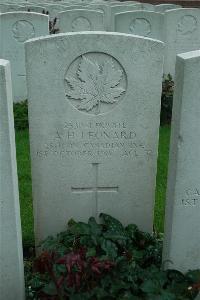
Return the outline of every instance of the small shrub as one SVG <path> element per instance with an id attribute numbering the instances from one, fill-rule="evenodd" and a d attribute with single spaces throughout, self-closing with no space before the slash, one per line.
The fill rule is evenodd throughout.
<path id="1" fill-rule="evenodd" d="M 114 299 L 123 300 L 127 299 L 132 300 L 139 300 L 143 299 L 150 300 L 185 300 L 194 299 L 200 287 L 200 271 L 190 271 L 185 275 L 175 270 L 167 271 L 163 271 L 161 265 L 161 256 L 162 242 L 157 236 L 139 231 L 136 225 L 129 225 L 125 227 L 117 220 L 106 214 L 100 214 L 102 223 L 98 225 L 93 217 L 89 219 L 88 223 L 78 222 L 71 220 L 66 231 L 59 234 L 55 237 L 49 237 L 41 244 L 42 254 L 34 261 L 33 265 L 28 264 L 27 287 L 27 299 L 56 300 L 66 299 L 77 300 L 110 300 Z M 33 275 L 30 274 L 33 269 Z"/>
<path id="2" fill-rule="evenodd" d="M 22 102 L 16 103 L 14 103 L 14 108 L 13 106 L 14 113 L 15 129 L 19 130 L 23 130 L 28 128 L 28 105 L 27 100 Z"/>

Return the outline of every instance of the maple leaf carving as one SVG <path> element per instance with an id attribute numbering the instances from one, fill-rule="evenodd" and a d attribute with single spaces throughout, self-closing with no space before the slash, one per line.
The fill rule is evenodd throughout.
<path id="1" fill-rule="evenodd" d="M 111 58 L 110 59 L 106 59 L 102 65 L 92 61 L 83 55 L 76 74 L 76 77 L 67 77 L 65 78 L 70 88 L 67 92 L 67 96 L 71 99 L 76 100 L 80 100 L 80 103 L 77 108 L 81 110 L 91 111 L 96 106 L 96 114 L 100 113 L 100 107 L 101 103 L 105 103 L 110 104 L 117 102 L 119 97 L 125 92 L 125 89 L 119 86 L 121 79 L 122 79 L 123 71 L 119 69 L 116 69 Z"/>

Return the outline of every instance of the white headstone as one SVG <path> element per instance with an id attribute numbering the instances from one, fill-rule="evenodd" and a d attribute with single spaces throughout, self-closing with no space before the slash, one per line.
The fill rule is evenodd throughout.
<path id="1" fill-rule="evenodd" d="M 103 13 L 104 13 L 104 18 L 105 22 L 106 30 L 110 30 L 110 24 L 111 20 L 110 22 L 111 14 L 110 7 L 107 2 L 103 3 L 92 3 L 88 5 L 87 6 L 88 9 L 97 10 Z"/>
<path id="2" fill-rule="evenodd" d="M 119 5 L 111 6 L 110 11 L 110 26 L 109 30 L 111 31 L 115 31 L 115 16 L 119 13 L 121 13 L 131 11 L 136 11 L 142 9 L 142 5 L 141 4 L 127 5 L 121 5 L 123 4 Z"/>
<path id="3" fill-rule="evenodd" d="M 161 13 L 166 11 L 169 10 L 173 9 L 177 9 L 181 8 L 181 5 L 174 4 L 170 4 L 165 3 L 161 4 L 155 5 L 155 11 L 157 12 L 161 12 Z"/>
<path id="4" fill-rule="evenodd" d="M 43 6 L 36 6 L 29 4 L 25 6 L 26 10 L 26 11 L 30 12 L 41 13 L 39 14 L 45 13 L 45 7 Z"/>
<path id="5" fill-rule="evenodd" d="M 15 148 L 15 140 L 13 116 L 13 106 L 11 81 L 10 66 L 8 61 L 0 60 L 0 298 L 3 300 L 17 300 L 15 299 L 24 300 L 24 275 L 23 266 L 22 243 L 20 218 L 19 197 L 17 175 L 16 157 Z"/>
<path id="6" fill-rule="evenodd" d="M 142 3 L 142 9 L 149 11 L 155 11 L 155 6 L 153 4 L 147 3 Z"/>
<path id="7" fill-rule="evenodd" d="M 26 8 L 21 5 L 13 4 L 0 3 L 0 13 L 10 12 L 17 11 L 24 11 L 25 9 Z"/>
<path id="8" fill-rule="evenodd" d="M 0 24 L 1 22 L 0 31 L 0 56 L 1 58 L 10 60 L 11 64 L 12 77 L 13 91 L 14 101 L 16 102 L 25 100 L 27 97 L 26 80 L 25 65 L 24 42 L 28 39 L 48 34 L 48 16 L 42 14 L 22 12 L 14 13 L 6 13 L 0 15 Z"/>
<path id="9" fill-rule="evenodd" d="M 157 39 L 162 41 L 164 37 L 163 36 L 164 15 L 159 13 L 147 11 L 126 12 L 115 15 L 115 31 L 144 36 L 147 37 Z"/>
<path id="10" fill-rule="evenodd" d="M 59 32 L 69 32 L 88 31 L 95 31 L 93 30 L 100 31 L 104 31 L 105 29 L 104 15 L 102 12 L 93 10 L 83 9 L 79 9 L 77 10 L 71 10 L 59 13 L 58 16 L 59 22 L 58 26 L 59 28 Z"/>
<path id="11" fill-rule="evenodd" d="M 36 240 L 40 240 L 65 228 L 68 219 L 73 218 L 86 221 L 90 216 L 98 216 L 100 212 L 108 213 L 121 220 L 124 224 L 135 223 L 143 230 L 152 232 L 153 212 L 160 110 L 160 102 L 163 56 L 163 44 L 155 40 L 142 38 L 118 33 L 86 32 L 63 34 L 52 37 L 30 41 L 26 43 L 27 78 L 29 95 L 29 120 L 31 143 L 33 195 L 34 200 Z"/>
<path id="12" fill-rule="evenodd" d="M 179 9 L 166 11 L 164 17 L 164 40 L 166 44 L 165 49 L 165 53 L 164 74 L 170 74 L 174 77 L 175 69 L 176 55 L 185 52 L 194 50 L 198 50 L 200 47 L 200 9 L 185 8 L 183 9 Z"/>
<path id="13" fill-rule="evenodd" d="M 200 208 L 200 145 L 199 141 L 200 129 L 200 120 L 199 116 L 200 112 L 200 50 L 178 55 L 177 60 L 175 81 L 176 85 L 174 100 L 171 140 L 168 180 L 166 214 L 165 237 L 163 259 L 166 268 L 173 268 L 185 272 L 191 269 L 200 269 L 200 228 L 199 224 Z"/>
<path id="14" fill-rule="evenodd" d="M 58 4 L 53 4 L 55 3 L 51 4 L 48 3 L 44 5 L 45 7 L 45 11 L 48 12 L 50 19 L 50 20 L 54 20 L 53 19 L 58 17 L 58 14 L 59 12 L 67 10 L 67 9 L 64 5 Z"/>

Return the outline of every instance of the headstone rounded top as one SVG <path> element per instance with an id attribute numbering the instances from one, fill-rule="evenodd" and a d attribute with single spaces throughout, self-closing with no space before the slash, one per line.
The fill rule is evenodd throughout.
<path id="1" fill-rule="evenodd" d="M 141 40 L 142 43 L 145 40 L 155 45 L 155 42 L 164 46 L 164 44 L 163 42 L 159 40 L 141 36 L 137 35 L 123 33 L 117 32 L 94 31 L 85 31 L 83 32 L 77 32 L 59 33 L 61 34 L 43 36 L 35 38 L 30 39 L 25 43 L 32 43 L 39 42 L 37 43 L 46 42 L 47 40 L 51 41 L 56 40 L 54 41 L 61 39 L 61 40 L 65 39 L 69 39 L 67 38 L 73 36 L 76 38 L 80 38 L 80 36 L 96 36 L 97 39 L 101 39 L 102 42 L 105 36 L 108 36 L 121 37 L 134 40 L 135 39 Z"/>

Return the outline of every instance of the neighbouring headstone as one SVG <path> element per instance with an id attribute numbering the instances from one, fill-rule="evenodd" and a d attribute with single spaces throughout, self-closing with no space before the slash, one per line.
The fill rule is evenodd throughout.
<path id="1" fill-rule="evenodd" d="M 97 217 L 102 212 L 110 214 L 122 221 L 124 224 L 135 223 L 142 229 L 146 231 L 152 232 L 154 193 L 155 187 L 161 91 L 163 56 L 163 43 L 157 41 L 119 33 L 88 32 L 63 34 L 48 38 L 32 40 L 26 43 L 27 78 L 29 96 L 29 122 L 31 146 L 33 195 L 36 236 L 37 242 L 49 235 L 60 231 L 64 229 L 68 220 L 72 218 L 85 221 L 91 216 Z"/>
<path id="2" fill-rule="evenodd" d="M 41 14 L 36 13 L 20 12 L 15 12 L 11 13 L 0 14 L 0 24 L 1 22 L 0 31 L 0 57 L 4 59 L 10 60 L 11 64 L 12 77 L 13 91 L 14 101 L 16 102 L 25 100 L 27 97 L 26 80 L 25 65 L 24 42 L 31 38 L 37 37 L 41 35 L 48 35 L 49 29 L 48 16 Z"/>
<path id="3" fill-rule="evenodd" d="M 63 33 L 64 32 L 68 32 L 89 31 L 104 31 L 105 29 L 104 15 L 102 12 L 93 10 L 83 9 L 80 9 L 76 10 L 71 10 L 62 12 L 58 14 L 59 24 L 58 23 L 59 31 L 59 32 Z"/>
<path id="4" fill-rule="evenodd" d="M 110 16 L 109 20 L 110 18 L 109 24 L 110 22 L 110 26 L 109 30 L 111 31 L 115 31 L 115 16 L 119 13 L 121 13 L 131 11 L 136 11 L 141 9 L 142 11 L 142 4 L 125 5 L 121 4 L 119 5 L 111 6 L 110 9 Z"/>
<path id="5" fill-rule="evenodd" d="M 52 3 L 53 4 L 47 3 L 44 4 L 45 8 L 46 14 L 47 12 L 50 18 L 50 20 L 53 20 L 58 17 L 58 14 L 59 12 L 67 10 L 67 9 L 64 5 Z"/>
<path id="6" fill-rule="evenodd" d="M 130 34 L 139 35 L 151 38 L 157 39 L 162 41 L 164 39 L 163 34 L 164 15 L 159 13 L 149 11 L 145 11 L 141 10 L 143 11 L 126 12 L 118 14 L 115 15 L 115 31 L 120 32 L 128 33 Z"/>
<path id="7" fill-rule="evenodd" d="M 200 129 L 200 84 L 200 50 L 177 55 L 176 74 L 175 80 L 176 84 L 174 99 L 173 115 L 171 140 L 168 179 L 167 196 L 165 234 L 163 257 L 163 261 L 166 268 L 173 268 L 185 272 L 192 269 L 200 269 L 200 228 L 199 224 L 200 206 L 200 145 L 199 141 Z"/>
<path id="8" fill-rule="evenodd" d="M 39 14 L 45 13 L 45 7 L 43 6 L 36 6 L 29 4 L 27 5 L 25 5 L 26 11 L 30 12 L 41 13 Z"/>
<path id="9" fill-rule="evenodd" d="M 21 5 L 13 4 L 4 3 L 0 3 L 0 13 L 3 13 L 17 11 L 24 11 L 25 9 L 26 8 Z"/>
<path id="10" fill-rule="evenodd" d="M 8 61 L 2 60 L 0 58 L 0 298 L 3 300 L 14 300 L 18 299 L 21 300 L 25 299 L 24 284 L 23 258 L 22 249 L 21 227 L 20 220 L 19 195 L 18 189 L 17 172 L 15 146 L 15 140 L 13 116 L 13 107 L 11 81 L 10 66 Z"/>
<path id="11" fill-rule="evenodd" d="M 155 11 L 155 5 L 148 3 L 142 3 L 142 9 L 149 11 Z"/>
<path id="12" fill-rule="evenodd" d="M 167 11 L 167 10 L 176 9 L 182 8 L 181 5 L 174 4 L 170 4 L 165 3 L 161 4 L 155 5 L 155 11 L 158 12 L 162 12 L 160 13 Z"/>
<path id="13" fill-rule="evenodd" d="M 138 10 L 142 9 L 142 4 L 131 4 L 133 5 L 127 4 L 121 4 L 117 5 L 111 6 L 111 14 L 113 15 L 117 13 L 121 13 L 127 11 Z"/>
<path id="14" fill-rule="evenodd" d="M 110 7 L 106 1 L 104 2 L 106 3 L 89 3 L 91 4 L 87 5 L 87 9 L 97 10 L 102 12 L 103 14 L 104 12 L 104 16 L 105 26 L 107 31 L 110 30 L 110 26 L 111 20 L 110 22 L 111 14 Z"/>
<path id="15" fill-rule="evenodd" d="M 175 72 L 176 55 L 181 53 L 194 50 L 198 50 L 200 47 L 200 9 L 193 9 L 185 8 L 183 9 L 179 9 L 166 11 L 164 15 L 164 40 L 166 44 L 165 49 L 165 53 L 164 74 L 171 74 L 173 77 Z"/>

